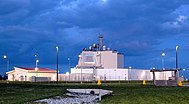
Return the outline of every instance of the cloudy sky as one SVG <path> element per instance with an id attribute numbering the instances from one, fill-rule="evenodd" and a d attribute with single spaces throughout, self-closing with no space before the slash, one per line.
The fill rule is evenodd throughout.
<path id="1" fill-rule="evenodd" d="M 72 67 L 77 64 L 78 54 L 81 52 L 83 48 L 88 47 L 92 44 L 98 42 L 99 33 L 102 33 L 104 37 L 104 42 L 106 46 L 117 50 L 125 55 L 125 67 L 133 66 L 131 68 L 146 68 L 148 69 L 153 67 L 160 68 L 162 67 L 161 62 L 162 59 L 161 54 L 163 49 L 165 53 L 165 68 L 171 68 L 175 67 L 175 46 L 179 44 L 179 67 L 189 69 L 189 0 L 1 0 L 0 7 L 0 69 L 1 74 L 6 70 L 6 60 L 2 58 L 6 53 L 10 61 L 10 69 L 14 66 L 35 67 L 35 54 L 39 55 L 39 66 L 42 67 L 56 68 L 56 46 L 59 46 L 59 57 L 60 69 L 64 72 L 68 71 L 68 57 L 70 57 Z"/>

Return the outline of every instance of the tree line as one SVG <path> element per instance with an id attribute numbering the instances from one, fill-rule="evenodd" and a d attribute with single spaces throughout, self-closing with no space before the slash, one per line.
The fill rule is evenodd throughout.
<path id="1" fill-rule="evenodd" d="M 7 80 L 8 78 L 8 76 L 6 75 L 2 75 L 4 76 L 0 75 L 0 80 Z"/>

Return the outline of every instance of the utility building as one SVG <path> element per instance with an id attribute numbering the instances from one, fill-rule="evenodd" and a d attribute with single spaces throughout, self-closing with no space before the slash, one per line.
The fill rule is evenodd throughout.
<path id="1" fill-rule="evenodd" d="M 5 74 L 8 74 L 8 80 L 11 81 L 30 81 L 34 82 L 49 81 L 56 81 L 56 70 L 53 70 L 45 68 L 30 68 L 18 67 L 14 67 L 14 70 L 8 72 Z"/>

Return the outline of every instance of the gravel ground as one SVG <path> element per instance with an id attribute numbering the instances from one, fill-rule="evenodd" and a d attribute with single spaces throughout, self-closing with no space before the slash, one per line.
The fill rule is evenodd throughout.
<path id="1" fill-rule="evenodd" d="M 46 99 L 34 101 L 37 103 L 41 103 L 54 104 L 97 104 L 98 98 L 100 98 L 96 95 L 91 95 L 77 94 L 73 94 L 71 95 L 76 97 L 66 97 L 68 98 L 63 97 L 59 97 Z"/>

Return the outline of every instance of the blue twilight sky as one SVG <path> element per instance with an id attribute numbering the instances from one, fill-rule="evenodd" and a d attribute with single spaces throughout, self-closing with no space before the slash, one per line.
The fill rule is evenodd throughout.
<path id="1" fill-rule="evenodd" d="M 171 68 L 175 67 L 175 46 L 179 44 L 179 67 L 189 69 L 189 0 L 0 0 L 0 56 L 1 54 L 0 63 L 0 70 L 1 74 L 5 72 L 6 66 L 6 60 L 2 58 L 4 54 L 7 54 L 10 61 L 10 70 L 15 66 L 35 67 L 35 54 L 39 55 L 39 66 L 41 67 L 56 68 L 56 50 L 55 46 L 59 46 L 59 66 L 62 73 L 68 71 L 68 57 L 70 57 L 72 67 L 77 65 L 78 55 L 82 50 L 83 48 L 88 47 L 92 44 L 98 42 L 99 33 L 103 33 L 104 39 L 106 46 L 125 54 L 125 67 L 133 66 L 131 68 L 146 68 L 148 69 L 153 67 L 160 68 L 162 67 L 161 62 L 161 53 L 163 49 L 165 53 L 165 68 Z"/>

